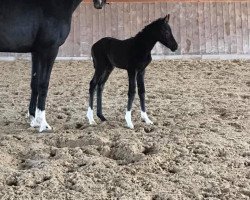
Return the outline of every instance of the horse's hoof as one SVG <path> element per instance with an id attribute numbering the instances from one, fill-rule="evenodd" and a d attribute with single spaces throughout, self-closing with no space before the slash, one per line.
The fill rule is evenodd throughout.
<path id="1" fill-rule="evenodd" d="M 31 116 L 29 117 L 30 119 L 30 125 L 32 128 L 36 128 L 40 127 L 40 123 L 37 121 L 35 117 Z"/>
<path id="2" fill-rule="evenodd" d="M 44 124 L 42 124 L 39 129 L 39 133 L 46 132 L 51 132 L 52 130 L 51 126 L 50 126 L 46 123 Z"/>

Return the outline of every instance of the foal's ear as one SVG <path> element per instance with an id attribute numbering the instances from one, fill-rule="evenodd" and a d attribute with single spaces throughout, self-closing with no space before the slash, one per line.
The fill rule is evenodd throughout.
<path id="1" fill-rule="evenodd" d="M 164 19 L 165 22 L 168 23 L 170 18 L 170 14 L 167 14 L 165 18 Z"/>

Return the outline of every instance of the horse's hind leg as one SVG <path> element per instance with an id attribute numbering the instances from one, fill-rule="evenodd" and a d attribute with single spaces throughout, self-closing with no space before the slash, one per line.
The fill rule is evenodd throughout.
<path id="1" fill-rule="evenodd" d="M 97 115 L 100 119 L 102 121 L 106 121 L 106 119 L 103 115 L 102 110 L 102 95 L 105 84 L 108 79 L 109 76 L 112 71 L 112 69 L 108 70 L 105 70 L 103 73 L 101 78 L 98 83 L 97 90 Z"/>
<path id="2" fill-rule="evenodd" d="M 141 116 L 142 120 L 146 122 L 146 124 L 153 124 L 153 123 L 148 117 L 146 112 L 145 103 L 145 89 L 144 80 L 145 70 L 142 71 L 137 74 L 137 80 L 138 92 L 140 100 L 141 110 Z"/>

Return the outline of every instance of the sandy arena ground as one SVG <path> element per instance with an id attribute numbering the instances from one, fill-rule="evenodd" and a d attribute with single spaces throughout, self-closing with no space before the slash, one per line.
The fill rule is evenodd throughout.
<path id="1" fill-rule="evenodd" d="M 67 62 L 57 61 L 53 70 L 47 102 L 47 120 L 54 129 L 53 133 L 38 134 L 36 130 L 30 128 L 25 117 L 28 107 L 30 91 L 30 61 L 0 62 L 0 163 L 0 199 L 26 200 L 65 199 L 71 200 L 90 199 L 148 200 L 207 199 L 211 200 L 222 199 L 250 199 L 250 61 L 199 61 L 160 61 L 154 62 L 148 67 L 146 75 L 146 86 L 147 90 L 146 99 L 149 117 L 154 121 L 155 125 L 147 126 L 140 121 L 139 101 L 136 97 L 133 109 L 133 118 L 135 129 L 131 131 L 125 127 L 124 117 L 127 99 L 127 75 L 125 71 L 115 69 L 106 85 L 104 93 L 104 112 L 109 121 L 102 124 L 95 116 L 98 126 L 89 126 L 85 117 L 88 103 L 88 86 L 94 70 L 91 62 L 71 61 Z"/>

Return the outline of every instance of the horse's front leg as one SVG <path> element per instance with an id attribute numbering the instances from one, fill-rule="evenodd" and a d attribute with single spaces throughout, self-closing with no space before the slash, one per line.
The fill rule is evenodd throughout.
<path id="1" fill-rule="evenodd" d="M 147 112 L 146 114 L 145 101 L 145 86 L 144 82 L 145 70 L 144 70 L 140 72 L 139 72 L 137 76 L 137 80 L 138 92 L 140 100 L 141 110 L 141 119 L 149 125 L 154 123 L 148 118 Z"/>
<path id="2" fill-rule="evenodd" d="M 32 53 L 32 63 L 31 80 L 31 96 L 29 108 L 29 113 L 28 113 L 30 121 L 30 125 L 33 127 L 37 127 L 40 125 L 36 123 L 35 116 L 37 104 L 38 92 L 38 71 L 40 66 L 39 58 L 37 54 L 38 53 Z"/>
<path id="3" fill-rule="evenodd" d="M 136 80 L 137 72 L 135 71 L 128 71 L 129 80 L 129 84 L 128 99 L 127 109 L 125 117 L 126 123 L 127 121 L 127 126 L 132 129 L 134 128 L 134 126 L 132 122 L 131 116 L 131 112 L 132 106 L 134 99 L 136 91 Z"/>
<path id="4" fill-rule="evenodd" d="M 33 123 L 35 127 L 37 126 L 41 128 L 39 128 L 39 132 L 47 131 L 51 130 L 51 126 L 47 123 L 45 115 L 45 109 L 46 99 L 48 91 L 49 82 L 52 69 L 54 62 L 58 52 L 58 48 L 54 49 L 46 50 L 43 52 L 41 52 L 37 55 L 39 55 L 39 60 L 40 64 L 39 69 L 37 73 L 37 79 L 38 79 L 37 83 L 38 99 L 36 111 L 35 116 L 34 123 Z"/>

